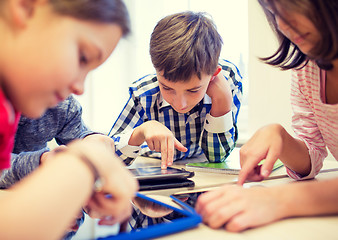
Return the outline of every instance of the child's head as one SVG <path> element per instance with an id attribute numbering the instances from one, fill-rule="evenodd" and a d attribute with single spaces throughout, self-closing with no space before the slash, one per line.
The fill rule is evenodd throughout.
<path id="1" fill-rule="evenodd" d="M 55 105 L 66 98 L 72 93 L 77 94 L 83 94 L 84 80 L 88 72 L 99 66 L 108 58 L 122 36 L 129 32 L 129 18 L 126 7 L 121 0 L 38 0 L 34 1 L 28 0 L 17 1 L 13 0 L 1 1 L 0 32 L 3 41 L 0 47 L 0 81 L 2 90 L 17 110 L 22 112 L 27 117 L 36 118 L 43 114 L 46 109 Z"/>
<path id="2" fill-rule="evenodd" d="M 202 13 L 184 12 L 167 16 L 159 21 L 155 27 L 151 36 L 150 45 L 150 56 L 157 73 L 160 89 L 164 99 L 178 112 L 185 113 L 189 111 L 201 101 L 205 95 L 209 83 L 213 76 L 217 74 L 220 70 L 218 67 L 218 62 L 222 45 L 222 39 L 218 32 L 212 20 Z"/>
<path id="3" fill-rule="evenodd" d="M 280 42 L 280 46 L 276 53 L 270 57 L 264 58 L 269 64 L 278 66 L 285 69 L 295 68 L 301 66 L 309 59 L 315 60 L 319 66 L 325 69 L 330 69 L 332 66 L 331 62 L 338 57 L 338 0 L 300 0 L 296 1 L 292 0 L 259 0 L 269 22 L 278 37 Z"/>
<path id="4" fill-rule="evenodd" d="M 170 15 L 160 20 L 155 27 L 151 36 L 150 45 L 150 55 L 153 64 L 157 72 L 163 72 L 163 77 L 172 82 L 181 81 L 187 81 L 194 75 L 201 78 L 202 73 L 209 75 L 213 75 L 216 70 L 222 45 L 222 40 L 212 20 L 202 13 L 186 12 Z"/>

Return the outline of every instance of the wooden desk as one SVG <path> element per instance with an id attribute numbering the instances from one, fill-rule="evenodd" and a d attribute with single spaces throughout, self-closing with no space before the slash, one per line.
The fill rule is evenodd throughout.
<path id="1" fill-rule="evenodd" d="M 158 239 L 192 240 L 205 239 L 251 239 L 249 240 L 275 239 L 279 240 L 292 239 L 338 239 L 338 216 L 325 216 L 319 217 L 294 218 L 286 219 L 258 228 L 247 230 L 241 233 L 231 233 L 221 229 L 217 230 L 212 229 L 203 224 L 201 224 L 196 228 L 175 234 L 166 236 Z M 195 189 L 218 186 L 224 184 L 234 184 L 237 180 L 237 175 L 230 175 L 200 172 L 195 171 L 195 175 L 192 179 L 195 183 Z M 275 170 L 270 178 L 260 183 L 246 183 L 246 185 L 261 184 L 265 186 L 271 186 L 290 183 L 294 181 L 286 176 L 285 167 Z M 338 162 L 328 160 L 324 162 L 323 169 L 316 179 L 321 180 L 338 177 Z M 131 167 L 160 166 L 160 160 L 140 157 L 133 163 Z M 191 188 L 177 188 L 175 189 L 148 191 L 142 192 L 146 194 L 168 196 L 173 193 L 182 191 L 191 190 Z M 184 167 L 185 161 L 174 163 L 174 167 Z"/>

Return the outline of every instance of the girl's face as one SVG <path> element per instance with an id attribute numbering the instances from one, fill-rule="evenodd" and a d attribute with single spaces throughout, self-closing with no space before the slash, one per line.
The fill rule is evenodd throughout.
<path id="1" fill-rule="evenodd" d="M 15 108 L 27 117 L 34 118 L 40 117 L 48 108 L 54 107 L 60 102 L 67 98 L 71 93 L 78 94 L 82 94 L 84 90 L 84 80 L 89 71 L 97 67 L 105 61 L 112 52 L 122 35 L 122 32 L 119 26 L 112 24 L 94 23 L 64 16 L 54 15 L 46 5 L 35 9 L 34 13 L 30 19 L 18 27 L 7 36 L 6 46 L 0 51 L 4 52 L 0 58 L 1 74 L 1 87 Z"/>
<path id="2" fill-rule="evenodd" d="M 197 105 L 204 97 L 208 88 L 209 83 L 212 77 L 211 75 L 206 75 L 202 74 L 201 80 L 195 75 L 187 82 L 180 81 L 176 82 L 172 82 L 165 79 L 161 73 L 157 72 L 157 76 L 161 93 L 164 99 L 179 113 L 187 113 Z"/>
<path id="3" fill-rule="evenodd" d="M 277 5 L 276 7 L 285 20 L 285 21 L 277 14 L 275 14 L 275 17 L 278 28 L 282 33 L 300 49 L 303 53 L 308 55 L 311 51 L 317 45 L 321 38 L 319 32 L 314 25 L 310 19 L 303 15 L 299 13 L 293 11 L 285 10 Z"/>

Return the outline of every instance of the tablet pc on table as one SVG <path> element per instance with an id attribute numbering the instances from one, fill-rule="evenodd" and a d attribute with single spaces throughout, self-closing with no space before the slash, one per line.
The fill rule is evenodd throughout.
<path id="1" fill-rule="evenodd" d="M 178 179 L 184 179 L 189 178 L 194 176 L 194 172 L 190 171 L 186 171 L 185 169 L 181 169 L 170 167 L 166 167 L 168 168 L 164 170 L 159 167 L 146 167 L 142 168 L 133 168 L 129 169 L 135 177 L 136 179 L 140 181 L 149 180 L 157 180 Z"/>
<path id="2" fill-rule="evenodd" d="M 172 200 L 172 204 L 168 204 L 149 197 L 139 193 L 137 193 L 136 198 L 139 200 L 137 205 L 134 200 L 133 208 L 138 207 L 143 213 L 147 212 L 151 219 L 155 219 L 159 218 L 159 213 L 167 214 L 160 217 L 172 216 L 164 222 L 160 222 L 152 221 L 155 223 L 144 228 L 133 228 L 126 232 L 120 233 L 117 235 L 100 238 L 96 240 L 118 240 L 131 239 L 136 240 L 157 238 L 162 236 L 171 234 L 186 230 L 197 226 L 202 220 L 200 216 L 196 213 L 194 209 L 188 206 L 184 203 L 178 203 L 175 207 L 175 204 Z"/>
<path id="3" fill-rule="evenodd" d="M 139 190 L 142 191 L 157 190 L 161 189 L 178 188 L 184 188 L 182 187 L 191 188 L 195 186 L 195 185 L 194 181 L 187 179 L 166 179 L 164 180 L 147 180 L 139 181 Z"/>
<path id="4" fill-rule="evenodd" d="M 189 206 L 189 207 L 194 208 L 195 208 L 196 203 L 199 196 L 204 193 L 208 191 L 205 190 L 200 190 L 202 191 L 194 191 L 183 193 L 176 193 L 171 195 L 171 198 L 176 202 L 179 204 L 182 202 Z"/>

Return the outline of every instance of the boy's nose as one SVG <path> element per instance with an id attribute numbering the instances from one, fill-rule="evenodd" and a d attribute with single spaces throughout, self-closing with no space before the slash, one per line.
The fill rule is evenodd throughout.
<path id="1" fill-rule="evenodd" d="M 177 96 L 175 99 L 176 108 L 181 110 L 182 109 L 186 108 L 187 107 L 187 103 L 186 98 L 181 96 L 182 97 Z"/>

